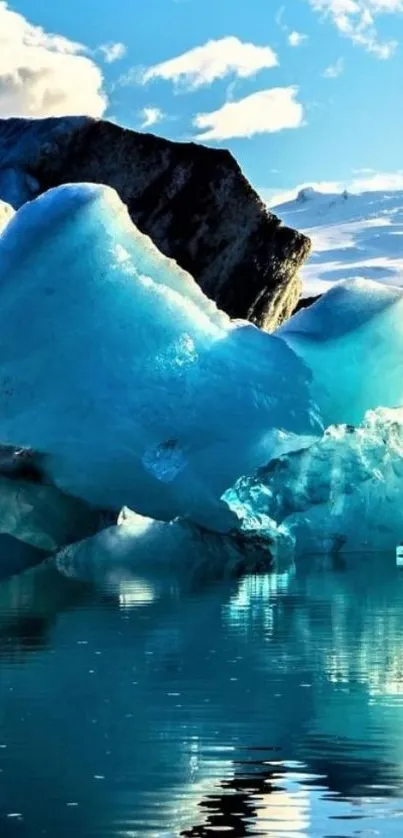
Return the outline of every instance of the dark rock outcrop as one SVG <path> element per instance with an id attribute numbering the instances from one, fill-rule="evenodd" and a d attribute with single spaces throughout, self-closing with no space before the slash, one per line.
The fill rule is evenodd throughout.
<path id="1" fill-rule="evenodd" d="M 192 143 L 180 143 L 124 129 L 115 124 L 83 117 L 36 120 L 14 119 L 0 120 L 0 197 L 17 207 L 37 194 L 62 183 L 83 181 L 107 184 L 115 188 L 127 206 L 135 224 L 152 238 L 162 252 L 176 260 L 180 266 L 192 274 L 206 294 L 233 318 L 246 318 L 267 329 L 274 328 L 292 313 L 298 301 L 301 288 L 297 271 L 311 249 L 309 239 L 282 224 L 265 206 L 243 175 L 239 165 L 228 151 L 209 148 Z"/>
<path id="2" fill-rule="evenodd" d="M 321 295 L 315 295 L 317 296 L 305 297 L 301 297 L 296 305 L 295 309 L 292 313 L 294 314 L 303 309 L 308 308 L 312 305 L 318 300 L 320 299 Z"/>

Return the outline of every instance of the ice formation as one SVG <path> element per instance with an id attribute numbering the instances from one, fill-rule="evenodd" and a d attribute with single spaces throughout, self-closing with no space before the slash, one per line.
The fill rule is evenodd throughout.
<path id="1" fill-rule="evenodd" d="M 387 549 L 401 541 L 403 536 L 402 482 L 403 478 L 403 408 L 394 410 L 382 409 L 368 412 L 361 426 L 342 425 L 329 427 L 322 438 L 306 449 L 280 457 L 261 469 L 252 477 L 241 478 L 233 489 L 226 494 L 226 501 L 239 514 L 245 532 L 260 532 L 275 540 L 278 550 L 318 553 L 354 552 Z"/>
<path id="2" fill-rule="evenodd" d="M 269 569 L 272 563 L 271 553 L 268 549 L 267 538 L 256 537 L 253 532 L 224 534 L 208 531 L 185 521 L 160 522 L 131 513 L 124 521 L 119 519 L 119 524 L 105 529 L 93 536 L 69 545 L 60 550 L 56 557 L 56 565 L 66 576 L 93 582 L 107 572 L 110 581 L 119 581 L 119 568 L 128 564 L 137 578 L 150 573 L 154 578 L 172 587 L 179 578 L 183 584 L 186 579 L 191 584 L 217 579 L 239 577 L 246 572 L 256 572 Z"/>
<path id="3" fill-rule="evenodd" d="M 213 530 L 226 531 L 237 521 L 220 497 L 238 478 L 268 461 L 279 448 L 295 447 L 295 437 L 311 437 L 321 432 L 321 423 L 310 395 L 310 372 L 284 341 L 245 323 L 233 323 L 205 297 L 192 278 L 159 253 L 149 240 L 136 230 L 116 193 L 108 187 L 92 185 L 64 185 L 21 207 L 0 237 L 0 388 L 0 435 L 1 443 L 29 447 L 41 453 L 44 473 L 61 489 L 99 507 L 119 509 L 125 504 L 140 513 L 165 521 L 181 516 Z"/>
<path id="4" fill-rule="evenodd" d="M 27 481 L 10 479 L 0 476 L 0 541 L 2 535 L 8 535 L 34 547 L 49 552 L 88 536 L 96 534 L 103 526 L 103 517 L 101 513 L 72 497 L 65 495 L 53 486 Z"/>
<path id="5" fill-rule="evenodd" d="M 300 311 L 276 332 L 305 361 L 313 373 L 313 394 L 321 410 L 325 426 L 336 423 L 360 423 L 368 410 L 383 407 L 393 408 L 403 405 L 403 307 L 403 289 L 384 285 L 368 280 L 349 280 L 334 287 L 309 308 Z"/>
<path id="6" fill-rule="evenodd" d="M 108 187 L 81 184 L 60 187 L 25 205 L 10 220 L 0 237 L 0 440 L 3 445 L 22 446 L 39 453 L 41 472 L 55 487 L 23 488 L 34 514 L 23 516 L 16 502 L 4 530 L 37 544 L 51 537 L 55 546 L 66 543 L 64 528 L 68 506 L 53 494 L 49 501 L 56 528 L 42 517 L 47 494 L 61 490 L 101 510 L 128 507 L 143 517 L 122 514 L 119 525 L 87 543 L 94 555 L 136 551 L 138 561 L 168 561 L 199 554 L 211 565 L 219 554 L 235 569 L 241 567 L 245 551 L 257 566 L 263 549 L 268 553 L 377 549 L 394 545 L 403 535 L 400 487 L 403 465 L 403 290 L 354 280 L 335 287 L 315 305 L 297 315 L 271 336 L 244 322 L 232 322 L 207 299 L 191 277 L 163 255 L 133 225 L 117 194 Z"/>

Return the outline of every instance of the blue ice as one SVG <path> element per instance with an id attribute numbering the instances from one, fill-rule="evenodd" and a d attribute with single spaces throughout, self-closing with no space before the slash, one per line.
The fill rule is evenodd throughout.
<path id="1" fill-rule="evenodd" d="M 134 509 L 114 528 L 88 542 L 90 550 L 137 550 L 139 560 L 187 556 L 201 550 L 211 563 L 222 557 L 240 567 L 245 550 L 259 563 L 262 543 L 270 554 L 311 551 L 325 552 L 388 548 L 403 538 L 403 516 L 400 502 L 403 455 L 403 290 L 363 281 L 342 282 L 308 310 L 300 312 L 272 336 L 245 322 L 233 322 L 206 297 L 191 277 L 165 256 L 132 224 L 126 208 L 112 189 L 97 185 L 64 185 L 23 206 L 7 223 L 0 237 L 0 443 L 38 451 L 44 478 L 65 493 L 101 510 Z M 51 534 L 43 515 L 45 494 L 37 489 L 25 490 L 35 514 L 28 515 L 19 493 L 3 502 L 8 511 L 4 531 L 36 545 L 51 537 L 56 547 L 66 542 L 67 498 L 52 493 L 51 504 L 58 526 Z M 63 507 L 57 519 L 59 499 Z"/>
<path id="2" fill-rule="evenodd" d="M 322 434 L 322 424 L 310 392 L 311 372 L 282 338 L 265 334 L 250 324 L 232 322 L 207 299 L 192 278 L 164 256 L 132 224 L 126 208 L 112 189 L 100 185 L 64 185 L 23 206 L 9 222 L 0 239 L 0 388 L 0 438 L 2 443 L 27 447 L 41 453 L 44 473 L 57 487 L 96 506 L 118 510 L 125 505 L 146 516 L 167 522 L 179 516 L 213 530 L 226 531 L 236 526 L 236 518 L 220 497 L 238 478 L 270 460 L 273 455 Z"/>
<path id="3" fill-rule="evenodd" d="M 368 410 L 384 407 L 392 408 L 403 406 L 403 289 L 385 285 L 369 280 L 356 279 L 343 282 L 335 286 L 310 307 L 299 312 L 276 332 L 306 363 L 312 371 L 313 377 L 312 393 L 321 410 L 325 426 L 337 423 L 360 424 Z"/>

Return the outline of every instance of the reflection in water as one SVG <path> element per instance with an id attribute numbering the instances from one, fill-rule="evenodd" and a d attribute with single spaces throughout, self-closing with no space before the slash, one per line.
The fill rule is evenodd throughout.
<path id="1" fill-rule="evenodd" d="M 123 557 L 104 554 L 95 574 L 78 544 L 63 573 L 63 560 L 50 560 L 0 584 L 0 836 L 39 837 L 136 836 L 181 835 L 193 838 L 221 834 L 319 838 L 376 834 L 401 837 L 403 805 L 403 575 L 388 556 L 356 556 L 336 567 L 315 559 L 283 572 L 201 587 L 188 577 L 185 584 L 174 572 L 162 575 Z M 31 619 L 31 633 L 24 628 Z"/>
<path id="2" fill-rule="evenodd" d="M 6 534 L 0 534 L 0 581 L 8 578 L 38 564 L 43 561 L 47 554 L 43 551 L 20 541 Z"/>
<path id="3" fill-rule="evenodd" d="M 279 782 L 280 776 L 275 772 L 281 764 L 264 762 L 257 763 L 258 769 L 253 773 L 246 773 L 243 765 L 244 774 L 235 774 L 234 778 L 221 784 L 221 789 L 207 797 L 200 805 L 204 815 L 204 821 L 201 825 L 182 831 L 183 838 L 202 838 L 230 831 L 234 838 L 250 835 L 266 834 L 276 828 L 283 836 L 285 833 L 299 835 L 310 826 L 309 813 L 309 790 L 292 789 L 292 782 L 297 777 L 292 765 L 288 766 L 288 775 L 283 774 L 287 789 Z"/>
<path id="4" fill-rule="evenodd" d="M 69 608 L 88 597 L 88 592 L 82 585 L 69 583 L 61 579 L 53 567 L 43 564 L 0 584 L 0 659 L 5 658 L 8 662 L 11 657 L 17 658 L 30 651 L 47 648 L 50 642 L 51 627 L 60 610 Z M 6 602 L 7 606 L 4 613 L 1 609 Z"/>

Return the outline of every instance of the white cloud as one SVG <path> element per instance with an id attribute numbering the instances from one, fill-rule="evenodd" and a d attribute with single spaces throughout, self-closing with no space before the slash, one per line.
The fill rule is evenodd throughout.
<path id="1" fill-rule="evenodd" d="M 32 24 L 22 15 L 11 10 L 6 2 L 0 2 L 0 116 L 25 116 L 36 117 L 54 115 L 86 114 L 100 117 L 106 109 L 107 99 L 103 89 L 103 78 L 101 70 L 85 53 L 85 47 L 61 36 L 47 33 L 40 27 Z"/>
<path id="2" fill-rule="evenodd" d="M 307 0 L 314 10 L 330 18 L 340 33 L 380 59 L 387 59 L 392 56 L 398 43 L 394 40 L 380 40 L 376 26 L 376 19 L 379 15 L 403 12 L 403 0 Z"/>
<path id="3" fill-rule="evenodd" d="M 277 11 L 275 17 L 275 21 L 277 25 L 281 28 L 283 28 L 284 27 L 283 20 L 286 8 L 283 4 Z"/>
<path id="4" fill-rule="evenodd" d="M 160 122 L 164 117 L 162 110 L 157 107 L 148 106 L 150 107 L 146 107 L 142 110 L 140 115 L 142 120 L 141 128 L 145 129 L 153 126 Z"/>
<path id="5" fill-rule="evenodd" d="M 140 81 L 144 83 L 157 79 L 161 79 L 172 82 L 188 90 L 194 90 L 232 74 L 240 78 L 246 78 L 256 75 L 260 70 L 276 66 L 278 62 L 275 54 L 269 46 L 261 46 L 240 41 L 237 37 L 231 36 L 216 40 L 211 40 L 201 46 L 196 47 L 181 55 L 150 67 L 140 72 L 132 71 L 126 78 L 126 83 L 132 81 Z"/>
<path id="6" fill-rule="evenodd" d="M 375 171 L 373 168 L 369 168 L 365 167 L 366 168 L 360 168 L 354 169 L 353 168 L 352 173 L 356 175 L 360 175 L 364 174 L 366 175 L 375 173 Z"/>
<path id="7" fill-rule="evenodd" d="M 299 46 L 306 40 L 308 36 L 307 35 L 294 30 L 294 31 L 290 32 L 288 36 L 288 42 L 291 47 L 297 47 Z"/>
<path id="8" fill-rule="evenodd" d="M 325 78 L 329 78 L 333 79 L 339 77 L 343 73 L 344 69 L 344 59 L 340 56 L 333 65 L 330 65 L 324 70 L 323 75 Z"/>
<path id="9" fill-rule="evenodd" d="M 263 189 L 261 193 L 270 206 L 274 207 L 278 205 L 295 199 L 299 191 L 310 186 L 318 192 L 327 193 L 340 194 L 346 189 L 349 193 L 358 194 L 363 192 L 380 191 L 386 192 L 390 191 L 403 190 L 403 170 L 399 170 L 394 172 L 375 172 L 370 169 L 364 169 L 360 170 L 355 170 L 355 174 L 360 174 L 345 181 L 333 181 L 305 182 L 291 189 L 285 189 L 280 191 Z"/>
<path id="10" fill-rule="evenodd" d="M 374 191 L 386 191 L 403 190 L 403 170 L 398 170 L 398 171 L 390 173 L 375 172 L 366 176 L 356 177 L 350 181 L 347 187 L 351 192 Z"/>
<path id="11" fill-rule="evenodd" d="M 100 45 L 99 50 L 103 55 L 106 62 L 109 63 L 113 63 L 118 60 L 122 59 L 125 55 L 127 51 L 126 45 L 120 42 L 111 42 Z"/>
<path id="12" fill-rule="evenodd" d="M 303 106 L 296 99 L 298 88 L 294 87 L 287 87 L 262 90 L 240 100 L 227 103 L 214 112 L 198 114 L 193 121 L 194 126 L 202 131 L 195 138 L 202 141 L 211 140 L 222 140 L 231 138 L 250 137 L 260 133 L 271 133 L 280 131 L 286 128 L 296 128 L 302 125 L 304 116 Z"/>

